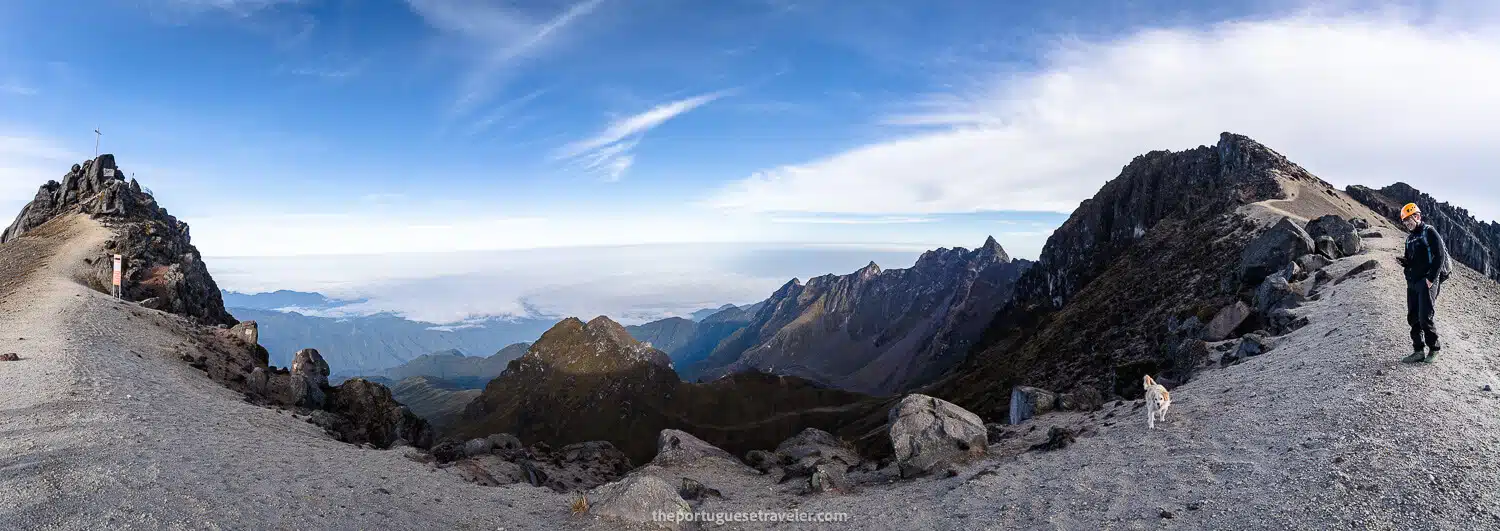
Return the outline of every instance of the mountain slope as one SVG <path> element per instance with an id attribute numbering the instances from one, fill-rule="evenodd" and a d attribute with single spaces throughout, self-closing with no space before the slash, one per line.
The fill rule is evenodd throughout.
<path id="1" fill-rule="evenodd" d="M 479 398 L 470 403 L 452 429 L 463 437 L 478 437 L 501 432 L 512 433 L 529 442 L 539 440 L 556 446 L 591 440 L 609 440 L 636 462 L 649 461 L 656 451 L 656 434 L 667 427 L 684 430 L 737 453 L 771 447 L 806 427 L 835 425 L 841 418 L 867 413 L 870 403 L 863 395 L 822 388 L 795 378 L 747 374 L 706 384 L 683 383 L 672 369 L 669 356 L 632 338 L 622 326 L 602 316 L 585 323 L 575 318 L 565 319 L 543 334 L 520 359 L 511 362 L 505 373 L 491 381 Z"/>
<path id="2" fill-rule="evenodd" d="M 794 279 L 775 292 L 745 327 L 722 341 L 695 369 L 710 377 L 748 370 L 759 370 L 802 377 L 836 387 L 867 393 L 891 393 L 926 383 L 955 365 L 981 335 L 982 325 L 1009 300 L 1016 280 L 1031 264 L 1024 260 L 1012 260 L 992 237 L 979 249 L 940 249 L 924 253 L 911 268 L 882 270 L 874 263 L 845 276 L 826 275 L 810 279 L 805 286 Z"/>
<path id="3" fill-rule="evenodd" d="M 514 343 L 487 357 L 466 356 L 459 350 L 446 350 L 420 356 L 398 366 L 359 376 L 386 378 L 393 381 L 400 381 L 417 377 L 429 377 L 439 379 L 457 387 L 467 389 L 479 389 L 501 373 L 510 361 L 518 358 L 526 352 L 529 343 Z"/>
<path id="4" fill-rule="evenodd" d="M 747 325 L 764 302 L 742 307 L 726 305 L 697 321 L 684 323 L 679 318 L 670 318 L 639 325 L 626 327 L 633 337 L 641 341 L 651 342 L 653 346 L 666 352 L 673 361 L 675 369 L 683 380 L 696 380 L 703 369 L 702 363 L 722 341 Z"/>
<path id="5" fill-rule="evenodd" d="M 635 338 L 669 354 L 679 349 L 691 340 L 696 335 L 698 323 L 694 321 L 678 317 L 671 317 L 638 325 L 626 326 L 626 330 Z"/>
<path id="6" fill-rule="evenodd" d="M 441 378 L 427 376 L 413 376 L 400 380 L 390 388 L 394 398 L 440 430 L 446 429 L 454 420 L 454 415 L 462 410 L 472 401 L 480 395 L 482 390 L 464 386 Z"/>

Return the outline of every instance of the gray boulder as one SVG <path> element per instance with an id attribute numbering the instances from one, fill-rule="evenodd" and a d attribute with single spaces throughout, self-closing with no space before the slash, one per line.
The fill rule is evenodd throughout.
<path id="1" fill-rule="evenodd" d="M 1293 287 L 1286 277 L 1279 275 L 1274 275 L 1265 279 L 1256 291 L 1256 310 L 1262 315 L 1268 315 L 1277 309 L 1288 309 L 1300 306 L 1305 300 L 1306 295 Z"/>
<path id="2" fill-rule="evenodd" d="M 828 432 L 815 428 L 807 428 L 797 435 L 782 442 L 776 449 L 776 453 L 793 461 L 801 461 L 807 459 L 816 458 L 840 461 L 847 467 L 857 466 L 862 461 L 852 444 L 841 440 Z"/>
<path id="3" fill-rule="evenodd" d="M 1325 215 L 1309 222 L 1307 229 L 1309 235 L 1316 241 L 1322 237 L 1328 237 L 1335 242 L 1335 247 L 1341 256 L 1352 256 L 1359 253 L 1362 247 L 1362 240 L 1356 225 L 1336 215 Z"/>
<path id="4" fill-rule="evenodd" d="M 1315 272 L 1324 268 L 1333 262 L 1319 254 L 1307 254 L 1298 258 L 1296 262 L 1302 270 L 1310 273 Z"/>
<path id="5" fill-rule="evenodd" d="M 464 444 L 464 451 L 465 455 L 472 457 L 490 454 L 495 445 L 487 438 L 475 438 L 468 441 Z"/>
<path id="6" fill-rule="evenodd" d="M 589 512 L 595 515 L 635 523 L 660 526 L 672 529 L 681 529 L 681 523 L 657 521 L 654 515 L 661 513 L 687 516 L 692 511 L 691 507 L 674 486 L 657 477 L 648 475 L 636 475 L 595 488 L 590 498 L 594 500 L 590 505 Z"/>
<path id="7" fill-rule="evenodd" d="M 790 464 L 781 456 L 772 452 L 761 450 L 751 450 L 746 454 L 745 463 L 751 467 L 763 473 L 768 473 L 772 470 Z"/>
<path id="8" fill-rule="evenodd" d="M 912 477 L 929 473 L 951 464 L 968 460 L 985 454 L 987 450 L 987 431 L 980 417 L 950 402 L 920 394 L 911 394 L 902 399 L 888 414 L 889 430 L 895 461 L 902 477 Z"/>
<path id="9" fill-rule="evenodd" d="M 1266 277 L 1278 272 L 1297 257 L 1313 252 L 1313 239 L 1300 225 L 1285 217 L 1250 241 L 1242 252 L 1239 274 L 1242 285 L 1249 286 L 1258 286 Z"/>
<path id="10" fill-rule="evenodd" d="M 1243 336 L 1236 350 L 1230 357 L 1233 360 L 1237 360 L 1260 355 L 1270 350 L 1265 341 L 1265 339 L 1262 335 L 1255 333 L 1250 333 Z"/>
<path id="11" fill-rule="evenodd" d="M 1012 392 L 1009 413 L 1009 424 L 1018 424 L 1036 416 L 1055 410 L 1058 406 L 1058 395 L 1044 389 L 1026 386 L 1016 386 Z"/>
<path id="12" fill-rule="evenodd" d="M 506 452 L 514 452 L 522 450 L 524 447 L 518 437 L 508 433 L 497 433 L 487 437 L 492 447 L 495 451 Z"/>
<path id="13" fill-rule="evenodd" d="M 1276 335 L 1283 335 L 1301 328 L 1309 324 L 1309 319 L 1304 316 L 1300 316 L 1291 310 L 1282 308 L 1271 312 L 1267 317 L 1267 322 L 1271 332 Z"/>
<path id="14" fill-rule="evenodd" d="M 328 383 L 329 367 L 316 349 L 302 349 L 296 353 L 291 366 L 289 384 L 285 399 L 287 404 L 317 409 L 323 407 L 326 397 L 323 389 Z"/>
<path id="15" fill-rule="evenodd" d="M 737 463 L 739 462 L 729 453 L 683 431 L 670 429 L 666 429 L 661 431 L 658 437 L 658 453 L 651 463 L 662 466 L 688 465 L 707 458 L 723 459 Z"/>
<path id="16" fill-rule="evenodd" d="M 1221 309 L 1210 322 L 1204 331 L 1203 338 L 1207 341 L 1221 341 L 1229 338 L 1250 316 L 1253 310 L 1248 305 L 1241 301 L 1236 302 Z"/>
<path id="17" fill-rule="evenodd" d="M 808 493 L 842 492 L 848 489 L 847 468 L 833 463 L 826 463 L 816 466 L 809 476 L 807 487 Z"/>

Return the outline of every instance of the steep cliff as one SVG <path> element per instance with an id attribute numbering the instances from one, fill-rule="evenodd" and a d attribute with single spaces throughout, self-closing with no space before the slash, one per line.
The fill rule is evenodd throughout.
<path id="1" fill-rule="evenodd" d="M 744 328 L 727 338 L 700 364 L 706 377 L 756 370 L 802 377 L 844 389 L 868 393 L 892 393 L 924 384 L 955 365 L 980 336 L 985 322 L 1009 301 L 1015 282 L 1030 265 L 1026 260 L 1012 260 L 992 237 L 977 249 L 941 249 L 925 252 L 911 268 L 883 270 L 873 262 L 848 276 L 825 275 L 811 279 L 804 285 L 795 279 L 778 289 Z"/>

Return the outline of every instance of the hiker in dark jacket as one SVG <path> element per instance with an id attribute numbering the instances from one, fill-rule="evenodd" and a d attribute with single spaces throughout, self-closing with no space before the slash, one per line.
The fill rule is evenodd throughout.
<path id="1" fill-rule="evenodd" d="M 1408 321 L 1411 327 L 1411 336 L 1415 351 L 1401 361 L 1410 362 L 1431 362 L 1441 349 L 1435 318 L 1435 304 L 1441 290 L 1441 286 L 1449 275 L 1449 256 L 1443 239 L 1435 228 L 1423 222 L 1420 210 L 1416 204 L 1411 203 L 1404 206 L 1401 212 L 1401 222 L 1409 232 L 1405 241 L 1404 256 L 1398 260 L 1404 268 L 1407 290 Z"/>

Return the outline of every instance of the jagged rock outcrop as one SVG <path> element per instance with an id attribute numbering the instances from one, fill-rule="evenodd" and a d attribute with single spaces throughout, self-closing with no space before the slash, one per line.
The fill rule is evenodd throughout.
<path id="1" fill-rule="evenodd" d="M 457 437 L 479 437 L 498 432 L 513 433 L 525 441 L 561 445 L 590 440 L 610 440 L 635 462 L 647 462 L 657 454 L 656 438 L 664 429 L 678 429 L 735 453 L 771 446 L 808 427 L 834 427 L 872 411 L 879 404 L 859 394 L 823 388 L 797 378 L 748 373 L 703 384 L 683 383 L 671 368 L 667 355 L 634 339 L 620 325 L 602 316 L 587 323 L 575 318 L 564 319 L 539 338 L 521 358 L 513 361 L 502 375 L 490 382 L 481 395 L 467 406 L 451 429 Z"/>
<path id="2" fill-rule="evenodd" d="M 1065 392 L 1088 388 L 1107 396 L 1140 396 L 1140 376 L 1174 370 L 1171 347 L 1192 336 L 1166 326 L 1192 318 L 1209 323 L 1205 336 L 1229 335 L 1251 317 L 1248 306 L 1239 306 L 1241 286 L 1250 290 L 1283 265 L 1269 263 L 1295 259 L 1308 251 L 1275 253 L 1277 260 L 1252 258 L 1242 267 L 1247 244 L 1266 228 L 1241 214 L 1240 208 L 1252 202 L 1282 200 L 1295 211 L 1316 211 L 1336 193 L 1329 185 L 1274 151 L 1246 137 L 1225 132 L 1217 144 L 1179 152 L 1157 151 L 1136 158 L 1090 200 L 1086 200 L 1047 241 L 1037 263 L 1017 281 L 1015 301 L 992 321 L 978 350 L 929 393 L 953 401 L 989 419 L 1001 420 L 1008 414 L 1011 389 L 1020 384 Z M 1287 221 L 1297 251 L 1312 248 L 1298 223 Z"/>
<path id="3" fill-rule="evenodd" d="M 1371 209 L 1394 221 L 1399 219 L 1400 208 L 1407 203 L 1416 203 L 1422 211 L 1424 221 L 1435 227 L 1442 236 L 1452 259 L 1474 269 L 1489 278 L 1500 281 L 1500 224 L 1494 221 L 1484 222 L 1475 219 L 1466 209 L 1441 202 L 1407 184 L 1399 182 L 1377 190 L 1357 185 L 1346 188 L 1349 195 Z"/>
<path id="4" fill-rule="evenodd" d="M 234 325 L 237 321 L 225 311 L 220 291 L 208 272 L 197 249 L 191 243 L 188 225 L 172 216 L 134 182 L 125 180 L 125 172 L 117 167 L 113 154 L 106 154 L 74 166 L 63 178 L 63 182 L 49 181 L 40 188 L 32 201 L 24 207 L 13 223 L 0 234 L 0 244 L 14 239 L 54 218 L 73 213 L 83 213 L 105 221 L 119 236 L 106 243 L 106 252 L 92 259 L 92 287 L 107 292 L 111 291 L 113 270 L 112 255 L 119 254 L 123 257 L 123 297 L 132 301 L 152 301 L 153 308 L 190 317 L 204 324 Z"/>
<path id="5" fill-rule="evenodd" d="M 888 414 L 889 432 L 896 464 L 902 477 L 912 477 L 933 472 L 943 467 L 963 462 L 987 453 L 988 431 L 980 417 L 950 402 L 924 395 L 912 394 L 902 399 Z"/>
<path id="6" fill-rule="evenodd" d="M 1298 257 L 1305 255 L 1315 250 L 1315 241 L 1302 226 L 1289 218 L 1283 217 L 1279 222 L 1249 242 L 1241 254 L 1240 269 L 1240 278 L 1243 286 L 1257 286 L 1265 279 L 1284 268 Z M 1339 256 L 1331 256 L 1330 259 L 1335 259 Z"/>
<path id="7" fill-rule="evenodd" d="M 805 285 L 794 278 L 772 295 L 748 325 L 720 343 L 704 364 L 724 364 L 703 374 L 710 377 L 753 369 L 802 377 L 844 389 L 870 393 L 891 393 L 928 383 L 959 362 L 982 333 L 985 322 L 1009 300 L 1016 280 L 1030 265 L 1026 260 L 1012 260 L 992 237 L 977 249 L 940 249 L 924 253 L 911 268 L 883 270 L 873 263 L 847 276 L 826 275 L 810 279 Z"/>
<path id="8" fill-rule="evenodd" d="M 295 355 L 289 374 L 285 402 L 291 405 L 319 409 L 324 405 L 325 395 L 322 390 L 328 385 L 329 366 L 321 357 L 316 349 L 301 349 Z"/>
<path id="9" fill-rule="evenodd" d="M 394 399 L 389 389 L 379 384 L 356 378 L 345 382 L 327 392 L 326 410 L 338 417 L 324 427 L 335 434 L 343 441 L 356 444 L 367 443 L 378 448 L 388 448 L 401 441 L 419 448 L 431 447 L 434 436 L 429 424 Z"/>
<path id="10" fill-rule="evenodd" d="M 464 443 L 462 453 L 450 453 L 446 461 L 458 466 L 462 476 L 469 481 L 486 486 L 494 486 L 522 483 L 548 488 L 558 492 L 570 492 L 589 489 L 620 479 L 632 469 L 631 461 L 619 450 L 607 441 L 590 441 L 568 445 L 554 451 L 542 445 L 523 449 L 516 438 L 508 434 L 496 434 L 486 438 L 477 438 Z"/>
<path id="11" fill-rule="evenodd" d="M 732 462 L 736 459 L 727 452 L 704 441 L 686 432 L 673 429 L 667 429 L 660 432 L 657 438 L 657 454 L 650 463 L 661 466 L 670 466 L 691 465 L 702 459 L 713 458 L 727 460 Z"/>
<path id="12" fill-rule="evenodd" d="M 1329 214 L 1310 221 L 1307 226 L 1307 233 L 1316 241 L 1325 237 L 1333 241 L 1338 254 L 1332 258 L 1338 258 L 1356 255 L 1362 250 L 1362 240 L 1356 227 L 1353 222 L 1337 215 Z"/>

